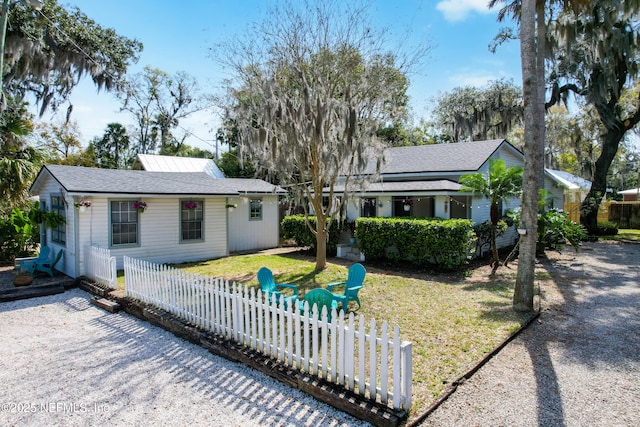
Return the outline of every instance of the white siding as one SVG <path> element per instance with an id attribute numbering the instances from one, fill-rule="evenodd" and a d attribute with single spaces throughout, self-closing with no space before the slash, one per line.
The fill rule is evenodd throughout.
<path id="1" fill-rule="evenodd" d="M 559 209 L 564 209 L 564 198 L 565 190 L 555 181 L 547 176 L 545 176 L 544 183 L 544 187 L 549 193 L 549 197 L 551 197 L 553 201 L 553 207 Z"/>
<path id="2" fill-rule="evenodd" d="M 271 248 L 279 246 L 279 215 L 278 196 L 274 195 L 262 195 L 260 196 L 250 196 L 229 198 L 227 203 L 238 206 L 234 208 L 227 208 L 227 215 L 229 226 L 229 251 L 231 252 Z M 252 198 L 262 198 L 262 220 L 249 220 L 250 206 L 249 200 Z"/>
<path id="3" fill-rule="evenodd" d="M 176 198 L 140 198 L 149 205 L 144 212 L 139 214 L 139 247 L 110 247 L 109 200 L 139 200 L 125 197 L 119 198 L 92 197 L 92 207 L 87 212 L 79 213 L 80 247 L 83 254 L 87 247 L 94 245 L 104 248 L 110 248 L 112 255 L 116 257 L 118 270 L 123 268 L 123 256 L 127 255 L 148 261 L 160 263 L 176 263 L 216 258 L 227 255 L 225 198 L 212 198 L 204 199 L 203 241 L 184 243 L 180 242 L 180 200 Z M 80 259 L 80 274 L 84 274 L 84 255 Z"/>
<path id="4" fill-rule="evenodd" d="M 76 277 L 76 272 L 77 266 L 76 262 L 77 258 L 77 250 L 75 244 L 75 231 L 76 223 L 75 210 L 72 198 L 65 197 L 66 205 L 65 213 L 66 217 L 66 245 L 51 241 L 52 234 L 50 229 L 46 229 L 46 241 L 56 255 L 59 250 L 64 250 L 64 256 L 56 265 L 55 269 L 62 272 L 71 277 Z M 51 211 L 51 196 L 56 195 L 65 196 L 63 190 L 58 183 L 47 174 L 43 176 L 44 182 L 41 192 L 38 195 L 41 202 L 45 202 L 47 211 Z"/>

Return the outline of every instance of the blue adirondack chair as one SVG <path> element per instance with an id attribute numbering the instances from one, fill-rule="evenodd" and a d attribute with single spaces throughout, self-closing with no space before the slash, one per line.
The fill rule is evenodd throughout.
<path id="1" fill-rule="evenodd" d="M 293 290 L 293 295 L 288 295 L 284 297 L 285 308 L 290 303 L 292 303 L 298 300 L 298 289 L 296 285 L 290 284 L 276 284 L 272 272 L 267 267 L 261 267 L 258 272 L 257 275 L 262 291 L 268 293 L 270 302 L 274 297 L 278 303 L 282 294 L 280 288 Z"/>
<path id="2" fill-rule="evenodd" d="M 19 270 L 24 271 L 28 271 L 33 274 L 34 270 L 34 262 L 43 262 L 48 260 L 52 249 L 48 246 L 43 246 L 45 247 L 41 247 L 39 255 L 35 258 L 29 258 L 20 260 L 19 265 Z"/>
<path id="3" fill-rule="evenodd" d="M 52 277 L 54 277 L 54 269 L 56 265 L 60 260 L 63 255 L 64 250 L 60 249 L 57 254 L 53 261 L 48 259 L 34 262 L 33 267 L 33 272 L 40 271 L 38 272 L 43 272 L 48 274 Z"/>
<path id="4" fill-rule="evenodd" d="M 313 306 L 316 305 L 317 307 L 318 319 L 321 319 L 323 306 L 327 308 L 327 321 L 331 322 L 331 308 L 337 308 L 337 303 L 334 299 L 333 294 L 327 290 L 320 288 L 315 288 L 305 294 L 302 301 L 300 301 L 300 310 L 304 312 L 304 303 L 307 302 L 309 307 L 309 314 L 313 315 Z"/>
<path id="5" fill-rule="evenodd" d="M 345 288 L 344 293 L 333 293 L 333 298 L 340 303 L 344 312 L 347 311 L 349 301 L 356 301 L 359 309 L 361 305 L 358 295 L 358 292 L 363 286 L 366 270 L 361 264 L 357 263 L 349 267 L 347 280 L 345 281 L 331 283 L 327 287 L 328 291 L 333 292 L 334 288 L 344 286 Z"/>

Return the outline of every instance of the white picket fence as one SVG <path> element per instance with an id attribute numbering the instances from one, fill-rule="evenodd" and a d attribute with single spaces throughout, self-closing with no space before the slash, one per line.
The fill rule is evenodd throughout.
<path id="1" fill-rule="evenodd" d="M 110 250 L 93 246 L 92 246 L 87 248 L 85 260 L 86 264 L 86 270 L 85 275 L 95 281 L 105 285 L 112 289 L 117 289 L 117 279 L 116 258 L 110 255 Z"/>
<path id="2" fill-rule="evenodd" d="M 125 256 L 124 261 L 126 295 L 169 312 L 196 326 L 247 346 L 289 366 L 343 386 L 367 398 L 379 401 L 400 410 L 411 407 L 412 343 L 400 341 L 400 329 L 396 325 L 391 332 L 386 321 L 380 327 L 373 318 L 367 326 L 364 315 L 356 319 L 351 312 L 346 320 L 342 309 L 338 314 L 334 308 L 329 323 L 325 307 L 319 317 L 315 306 L 311 310 L 305 302 L 304 313 L 292 304 L 285 308 L 274 300 L 270 303 L 267 295 L 254 288 L 243 287 L 218 279 L 198 275 L 169 267 L 135 259 Z"/>

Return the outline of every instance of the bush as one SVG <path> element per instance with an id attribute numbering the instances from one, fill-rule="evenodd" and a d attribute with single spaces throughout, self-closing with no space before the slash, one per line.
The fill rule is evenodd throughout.
<path id="1" fill-rule="evenodd" d="M 481 256 L 486 250 L 491 250 L 491 230 L 492 226 L 490 221 L 486 221 L 481 223 L 473 225 L 473 229 L 476 236 L 476 247 L 475 251 L 477 256 Z M 504 220 L 500 220 L 497 225 L 496 230 L 496 237 L 503 235 L 509 227 L 508 223 Z"/>
<path id="2" fill-rule="evenodd" d="M 554 209 L 538 214 L 538 230 L 537 243 L 543 248 L 547 248 L 555 250 L 561 250 L 563 245 L 569 243 L 576 251 L 581 241 L 586 238 L 586 232 L 583 227 L 579 224 L 570 220 L 567 212 Z"/>
<path id="3" fill-rule="evenodd" d="M 606 222 L 599 222 L 597 228 L 597 235 L 601 236 L 605 236 L 614 235 L 618 234 L 618 228 L 617 224 L 614 223 L 609 221 L 604 221 Z"/>
<path id="4" fill-rule="evenodd" d="M 286 216 L 281 223 L 281 230 L 285 239 L 293 239 L 298 246 L 310 246 L 314 254 L 316 251 L 316 238 L 307 226 L 304 215 L 294 215 L 292 216 Z M 329 231 L 329 239 L 327 243 L 327 255 L 334 256 L 337 252 L 337 246 L 341 229 L 338 221 L 334 220 Z M 309 220 L 315 229 L 317 222 L 316 216 L 310 216 Z"/>
<path id="5" fill-rule="evenodd" d="M 469 220 L 441 220 L 437 219 L 427 220 L 391 218 L 359 218 L 356 222 L 356 235 L 358 247 L 368 260 L 385 259 L 392 261 L 408 260 L 415 265 L 431 264 L 446 269 L 451 269 L 466 264 L 473 254 L 476 237 L 473 230 L 473 223 Z"/>
<path id="6" fill-rule="evenodd" d="M 39 239 L 39 227 L 31 221 L 27 213 L 18 208 L 14 208 L 9 218 L 0 218 L 0 262 L 13 262 L 16 257 L 30 256 L 35 252 Z"/>

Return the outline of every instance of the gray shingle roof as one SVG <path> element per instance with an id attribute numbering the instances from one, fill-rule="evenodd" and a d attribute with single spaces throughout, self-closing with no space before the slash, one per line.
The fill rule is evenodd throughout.
<path id="1" fill-rule="evenodd" d="M 34 183 L 34 187 L 45 169 L 69 192 L 133 194 L 138 195 L 146 194 L 169 195 L 211 195 L 234 196 L 244 193 L 249 194 L 283 192 L 277 187 L 259 179 L 216 179 L 203 172 L 157 172 L 130 170 L 118 170 L 56 165 L 45 165 Z"/>
<path id="2" fill-rule="evenodd" d="M 388 148 L 385 152 L 385 161 L 381 169 L 381 174 L 398 174 L 432 172 L 468 172 L 477 171 L 500 146 L 506 140 L 500 139 L 492 140 L 444 144 Z M 366 173 L 374 173 L 375 162 L 370 162 L 370 166 Z"/>
<path id="3" fill-rule="evenodd" d="M 449 180 L 432 180 L 426 181 L 377 182 L 368 184 L 361 192 L 367 193 L 390 192 L 403 192 L 407 193 L 412 192 L 439 191 L 456 191 L 460 190 L 461 186 L 460 184 Z M 344 185 L 336 185 L 333 191 L 340 193 L 344 192 Z M 324 189 L 324 193 L 328 193 L 328 187 Z"/>

